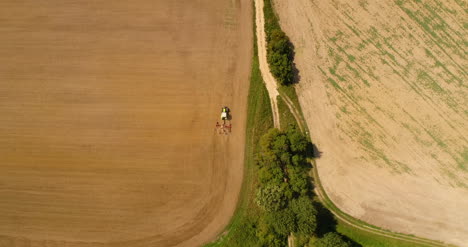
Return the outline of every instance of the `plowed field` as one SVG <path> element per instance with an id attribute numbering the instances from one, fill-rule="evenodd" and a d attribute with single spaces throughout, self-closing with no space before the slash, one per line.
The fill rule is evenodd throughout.
<path id="1" fill-rule="evenodd" d="M 228 222 L 235 208 L 242 179 L 246 104 L 252 43 L 251 5 L 249 1 L 178 1 L 168 0 L 146 1 L 24 1 L 4 0 L 0 5 L 0 247 L 47 246 L 196 246 L 215 238 Z M 227 136 L 215 135 L 214 128 L 222 105 L 229 105 L 232 111 L 233 134 Z"/>

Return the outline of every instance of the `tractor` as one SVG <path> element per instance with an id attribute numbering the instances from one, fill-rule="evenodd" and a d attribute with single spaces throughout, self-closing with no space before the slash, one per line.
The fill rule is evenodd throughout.
<path id="1" fill-rule="evenodd" d="M 230 109 L 226 106 L 224 106 L 221 111 L 221 120 L 226 121 L 224 120 L 229 120 L 229 115 Z"/>
<path id="2" fill-rule="evenodd" d="M 231 117 L 230 114 L 230 110 L 227 106 L 223 106 L 221 110 L 221 117 L 222 123 L 221 125 L 218 121 L 216 124 L 216 126 L 215 131 L 219 133 L 220 134 L 224 134 L 226 135 L 231 132 L 231 128 L 232 126 L 230 122 Z"/>

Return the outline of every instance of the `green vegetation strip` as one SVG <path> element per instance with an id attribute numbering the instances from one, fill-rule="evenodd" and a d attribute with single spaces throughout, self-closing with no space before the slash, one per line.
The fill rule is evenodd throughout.
<path id="1" fill-rule="evenodd" d="M 290 128 L 292 127 L 297 129 L 299 127 L 296 120 L 294 115 L 291 113 L 288 106 L 281 96 L 278 96 L 277 99 L 278 109 L 279 113 L 280 125 L 281 129 L 285 129 Z"/>
<path id="2" fill-rule="evenodd" d="M 383 236 L 379 236 L 375 234 L 360 230 L 344 222 L 339 221 L 336 229 L 339 233 L 344 235 L 351 239 L 355 242 L 362 246 L 371 247 L 409 247 L 422 246 L 413 243 L 409 243 L 398 240 L 393 239 Z"/>

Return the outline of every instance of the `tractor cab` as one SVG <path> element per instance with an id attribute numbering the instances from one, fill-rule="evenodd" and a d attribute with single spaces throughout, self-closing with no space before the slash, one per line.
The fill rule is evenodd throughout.
<path id="1" fill-rule="evenodd" d="M 222 108 L 221 116 L 221 120 L 228 120 L 229 110 L 229 108 L 225 106 L 225 107 Z"/>

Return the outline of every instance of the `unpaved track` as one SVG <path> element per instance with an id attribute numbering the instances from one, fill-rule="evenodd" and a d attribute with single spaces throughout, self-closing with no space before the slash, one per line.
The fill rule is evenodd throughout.
<path id="1" fill-rule="evenodd" d="M 251 3 L 247 1 L 176 1 L 168 0 L 123 2 L 117 1 L 43 1 L 6 1 L 0 2 L 0 185 L 0 247 L 113 246 L 131 247 L 148 246 L 197 246 L 215 238 L 229 221 L 235 208 L 242 179 L 246 106 L 251 54 Z M 215 136 L 213 129 L 222 105 L 228 105 L 232 110 L 233 131 L 231 136 Z"/>
<path id="2" fill-rule="evenodd" d="M 291 113 L 294 117 L 299 127 L 300 131 L 305 132 L 306 130 L 304 126 L 305 123 L 304 122 L 299 111 L 294 105 L 294 104 L 288 96 L 284 95 L 280 95 L 288 107 Z"/>
<path id="3" fill-rule="evenodd" d="M 263 0 L 255 0 L 256 26 L 257 45 L 258 49 L 259 65 L 262 76 L 269 94 L 273 114 L 274 128 L 280 128 L 279 115 L 278 109 L 277 98 L 279 94 L 277 88 L 277 83 L 275 79 L 269 70 L 269 66 L 267 61 L 266 34 L 264 28 L 264 15 L 263 10 L 264 4 Z"/>
<path id="4" fill-rule="evenodd" d="M 466 183 L 467 173 L 457 167 L 460 152 L 466 144 L 466 116 L 460 113 L 467 109 L 464 84 L 445 82 L 445 73 L 433 67 L 432 53 L 449 68 L 449 72 L 465 81 L 467 76 L 460 72 L 459 66 L 466 66 L 466 61 L 449 49 L 439 49 L 440 43 L 434 44 L 431 36 L 421 30 L 421 26 L 395 4 L 401 1 L 319 1 L 301 0 L 296 1 L 274 0 L 283 29 L 291 39 L 296 48 L 295 61 L 300 73 L 300 81 L 297 87 L 298 96 L 313 139 L 322 155 L 317 161 L 318 169 L 325 190 L 333 202 L 341 209 L 350 215 L 375 225 L 395 231 L 466 246 L 468 237 L 468 191 L 460 184 Z M 458 16 L 463 16 L 463 10 L 453 1 L 443 1 L 447 9 L 438 11 L 447 24 L 446 31 L 457 30 L 459 18 L 453 18 L 446 10 L 455 10 Z M 443 94 L 426 85 L 421 72 L 425 72 L 443 87 Z M 417 1 L 402 1 L 406 11 L 415 11 Z M 364 77 L 369 85 L 355 79 L 356 74 Z M 448 95 L 455 107 L 451 108 L 446 98 L 440 95 Z M 332 82 L 337 83 L 341 90 L 336 89 Z M 426 8 L 419 13 L 431 13 Z M 389 164 L 380 158 L 385 155 Z M 435 1 L 425 1 L 431 6 Z M 444 35 L 445 42 L 451 42 Z M 392 55 L 396 62 L 391 61 Z"/>
<path id="5" fill-rule="evenodd" d="M 292 102 L 287 96 L 279 94 L 277 81 L 271 73 L 269 67 L 267 60 L 267 52 L 266 35 L 264 27 L 264 11 L 263 13 L 264 1 L 262 0 L 255 0 L 256 22 L 256 28 L 257 42 L 260 70 L 268 92 L 270 97 L 270 101 L 273 114 L 274 126 L 276 128 L 280 128 L 279 112 L 278 110 L 277 97 L 281 97 L 287 105 L 299 125 L 300 128 L 303 132 L 304 128 L 301 119 Z"/>

